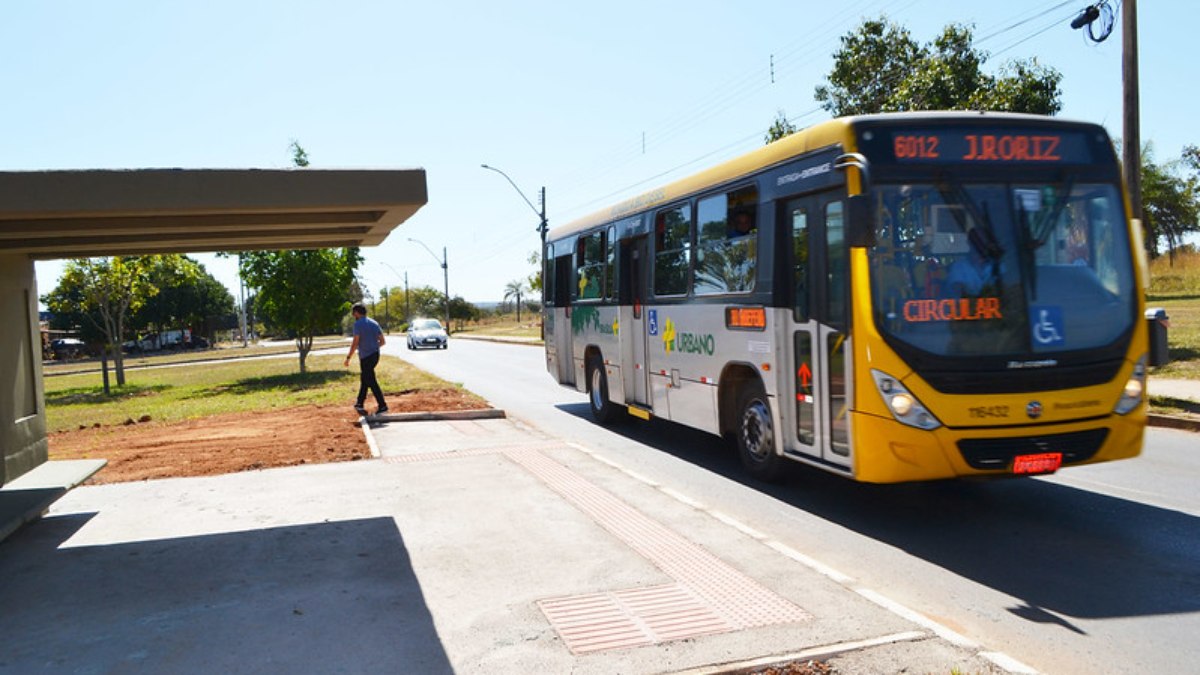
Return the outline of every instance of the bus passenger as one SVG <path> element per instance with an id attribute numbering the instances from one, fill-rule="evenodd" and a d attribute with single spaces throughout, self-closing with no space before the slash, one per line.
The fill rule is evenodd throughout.
<path id="1" fill-rule="evenodd" d="M 732 227 L 728 235 L 730 239 L 751 235 L 755 228 L 754 220 L 752 214 L 748 211 L 742 210 L 735 213 L 733 218 Z"/>
<path id="2" fill-rule="evenodd" d="M 947 273 L 946 284 L 957 297 L 978 296 L 987 285 L 999 279 L 1000 272 L 998 260 L 992 256 L 996 253 L 988 242 L 988 237 L 978 228 L 973 228 L 968 235 L 970 246 L 967 255 L 961 256 L 950 265 Z"/>

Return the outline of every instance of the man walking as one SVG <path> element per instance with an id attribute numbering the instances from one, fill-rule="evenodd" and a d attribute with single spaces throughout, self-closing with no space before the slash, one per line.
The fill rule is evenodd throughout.
<path id="1" fill-rule="evenodd" d="M 368 389 L 372 392 L 378 405 L 376 414 L 382 414 L 388 411 L 381 388 L 376 379 L 375 370 L 380 358 L 380 349 L 385 343 L 385 337 L 378 323 L 367 317 L 367 310 L 363 304 L 355 304 L 351 310 L 355 320 L 353 327 L 353 340 L 344 363 L 348 368 L 352 356 L 357 349 L 360 361 L 360 387 L 354 409 L 361 415 L 367 415 L 364 405 Z"/>

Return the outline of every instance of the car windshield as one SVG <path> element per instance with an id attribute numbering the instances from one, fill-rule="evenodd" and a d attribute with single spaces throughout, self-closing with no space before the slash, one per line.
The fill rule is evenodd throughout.
<path id="1" fill-rule="evenodd" d="M 930 184 L 882 184 L 875 188 L 876 244 L 871 252 L 871 286 L 876 323 L 885 334 L 928 353 L 945 356 L 1011 355 L 1036 357 L 1109 345 L 1131 328 L 1136 300 L 1130 246 L 1120 192 L 1111 184 L 1078 184 L 1068 179 L 1055 184 L 963 184 L 946 178 Z"/>
<path id="2" fill-rule="evenodd" d="M 413 330 L 441 330 L 442 326 L 439 321 L 427 319 L 425 320 L 418 320 L 414 322 Z"/>

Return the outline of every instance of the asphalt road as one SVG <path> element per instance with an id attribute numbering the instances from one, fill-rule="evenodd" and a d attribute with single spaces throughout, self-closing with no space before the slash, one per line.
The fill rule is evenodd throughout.
<path id="1" fill-rule="evenodd" d="M 389 342 L 384 353 L 401 357 L 448 380 L 459 382 L 534 428 L 599 449 L 631 469 L 686 495 L 691 495 L 786 544 L 993 649 L 1002 651 L 1046 673 L 1195 672 L 1200 652 L 1200 522 L 1200 437 L 1186 432 L 1150 429 L 1143 457 L 1130 461 L 1065 470 L 1054 477 L 1005 481 L 959 481 L 893 486 L 860 485 L 800 465 L 787 483 L 774 487 L 745 479 L 735 456 L 717 438 L 662 421 L 605 428 L 592 423 L 584 395 L 558 386 L 546 372 L 542 348 L 452 339 L 449 350 L 409 352 L 402 341 Z"/>

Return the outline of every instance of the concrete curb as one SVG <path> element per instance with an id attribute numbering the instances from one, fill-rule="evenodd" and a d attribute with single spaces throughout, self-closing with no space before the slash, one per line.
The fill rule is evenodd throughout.
<path id="1" fill-rule="evenodd" d="M 453 338 L 460 339 L 522 345 L 540 347 L 544 347 L 544 340 L 537 338 L 526 338 L 495 336 L 462 334 L 456 333 L 452 335 Z"/>
<path id="2" fill-rule="evenodd" d="M 1168 428 L 1193 432 L 1200 432 L 1200 420 L 1175 416 L 1150 413 L 1148 416 L 1148 425 L 1154 427 Z"/>
<path id="3" fill-rule="evenodd" d="M 478 410 L 438 411 L 428 412 L 398 413 L 385 413 L 381 415 L 370 415 L 363 418 L 366 422 L 373 423 L 455 420 L 501 419 L 506 418 L 505 410 L 489 408 Z"/>

